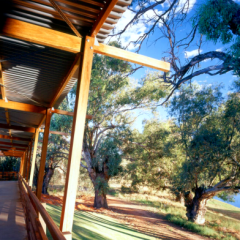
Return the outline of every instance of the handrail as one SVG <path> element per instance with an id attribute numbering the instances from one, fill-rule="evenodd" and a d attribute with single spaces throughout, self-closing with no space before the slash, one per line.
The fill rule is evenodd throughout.
<path id="1" fill-rule="evenodd" d="M 46 224 L 47 227 L 54 240 L 66 240 L 66 239 L 63 234 L 57 226 L 51 217 L 42 205 L 36 196 L 21 175 L 19 173 L 19 180 L 21 180 L 25 186 L 30 198 L 34 204 L 37 210 L 41 215 Z"/>

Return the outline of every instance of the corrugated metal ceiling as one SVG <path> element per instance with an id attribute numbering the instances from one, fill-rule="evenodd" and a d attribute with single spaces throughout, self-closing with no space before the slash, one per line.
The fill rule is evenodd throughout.
<path id="1" fill-rule="evenodd" d="M 76 55 L 72 53 L 61 50 L 48 47 L 4 36 L 0 36 L 0 57 L 2 66 L 4 83 L 7 100 L 47 107 L 53 99 L 60 86 L 62 81 L 68 72 L 75 59 Z M 13 0 L 10 8 L 8 5 L 10 1 L 6 0 L 1 0 L 8 3 L 3 11 L 5 16 L 48 28 L 74 35 L 71 29 L 63 20 L 48 0 Z M 102 0 L 57 0 L 56 2 L 61 9 L 73 24 L 83 37 L 88 35 L 99 15 L 104 8 L 106 1 Z M 132 0 L 119 0 L 100 30 L 97 36 L 98 42 L 103 42 L 126 10 Z M 37 127 L 42 119 L 43 115 L 35 113 L 23 112 L 12 110 L 8 110 L 10 125 L 26 127 Z M 57 108 L 76 82 L 78 75 L 78 69 L 56 102 L 54 107 Z M 12 137 L 26 138 L 26 141 L 22 141 L 12 140 L 13 143 L 25 143 L 35 134 L 16 130 L 10 130 Z M 6 110 L 0 107 L 0 124 L 7 124 L 6 115 Z M 0 129 L 0 134 L 5 135 L 9 135 L 9 130 L 5 129 Z M 2 141 L 10 142 L 10 140 L 0 139 Z"/>

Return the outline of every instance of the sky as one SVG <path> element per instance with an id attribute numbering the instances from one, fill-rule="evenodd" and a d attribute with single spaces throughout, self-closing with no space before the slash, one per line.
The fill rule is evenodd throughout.
<path id="1" fill-rule="evenodd" d="M 129 27 L 127 31 L 123 34 L 122 34 L 120 39 L 121 43 L 124 47 L 128 46 L 128 51 L 136 52 L 138 46 L 133 45 L 128 43 L 135 40 L 140 36 L 149 30 L 153 23 L 152 19 L 164 9 L 166 6 L 165 4 L 154 11 L 147 12 L 142 18 L 149 20 L 147 25 L 140 21 L 133 26 Z M 161 39 L 156 42 L 154 41 L 161 36 L 160 30 L 156 30 L 150 37 L 147 41 L 145 41 L 138 53 L 146 56 L 161 60 L 164 55 L 164 51 L 167 51 L 169 48 L 168 41 Z M 200 75 L 192 80 L 196 82 L 200 85 L 214 85 L 221 84 L 223 87 L 222 91 L 224 96 L 226 97 L 231 85 L 236 78 L 231 72 L 223 75 L 210 76 L 208 75 Z M 198 54 L 197 42 L 193 42 L 193 46 L 192 46 L 186 50 L 180 50 L 179 54 L 181 62 L 185 63 Z M 200 52 L 203 53 L 210 51 L 224 51 L 228 46 L 224 46 L 220 43 L 215 44 L 214 42 L 207 41 L 202 43 Z M 123 27 L 134 17 L 134 13 L 129 10 L 127 10 L 119 21 L 114 31 L 116 33 L 123 29 Z M 138 117 L 133 128 L 137 128 L 141 132 L 143 128 L 142 122 L 153 117 L 154 117 L 150 112 L 146 112 Z M 189 23 L 181 27 L 176 34 L 177 38 L 181 38 L 185 37 L 187 33 L 191 28 L 191 23 L 189 20 Z M 145 67 L 135 72 L 131 77 L 134 79 L 139 79 L 145 76 L 147 72 L 155 70 Z M 199 4 L 200 4 L 205 0 L 190 0 L 190 8 L 189 15 L 192 16 L 195 12 Z M 167 111 L 164 107 L 158 107 L 158 118 L 163 121 L 169 118 Z M 210 59 L 200 64 L 200 68 L 202 67 L 209 66 L 210 63 L 220 63 L 216 60 L 211 61 Z M 133 10 L 138 10 L 138 6 L 133 6 Z M 139 111 L 135 113 L 139 116 Z M 185 0 L 179 0 L 183 3 Z M 113 38 L 110 40 L 114 40 L 117 38 Z"/>

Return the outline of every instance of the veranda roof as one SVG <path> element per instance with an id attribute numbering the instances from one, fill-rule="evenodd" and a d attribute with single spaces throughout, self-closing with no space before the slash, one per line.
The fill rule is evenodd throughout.
<path id="1" fill-rule="evenodd" d="M 7 1 L 1 1 L 4 18 L 7 18 L 7 24 L 11 29 L 4 30 L 0 36 L 0 85 L 1 92 L 0 109 L 0 150 L 7 156 L 21 156 L 22 152 L 26 150 L 35 133 L 35 128 L 43 127 L 44 123 L 45 110 L 52 107 L 57 108 L 67 94 L 71 89 L 77 80 L 78 72 L 79 53 L 74 50 L 68 51 L 67 46 L 52 47 L 47 44 L 43 44 L 38 40 L 38 36 L 44 35 L 47 29 L 54 30 L 52 33 L 63 33 L 74 36 L 76 29 L 80 37 L 84 37 L 91 34 L 95 30 L 97 39 L 100 43 L 104 41 L 131 2 L 131 0 L 108 1 L 82 0 L 62 0 L 54 1 L 58 6 L 54 8 L 52 4 L 53 0 L 13 0 L 11 5 L 4 5 Z M 27 37 L 21 37 L 22 29 L 26 26 L 30 28 L 33 26 L 40 26 L 35 34 L 29 31 L 29 36 L 32 34 L 37 38 L 33 41 L 28 41 Z M 57 42 L 58 35 L 55 36 Z M 78 41 L 77 37 L 74 38 Z"/>

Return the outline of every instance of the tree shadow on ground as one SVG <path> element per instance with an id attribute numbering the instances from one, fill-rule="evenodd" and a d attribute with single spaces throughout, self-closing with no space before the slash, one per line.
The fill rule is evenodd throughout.
<path id="1" fill-rule="evenodd" d="M 229 210 L 225 210 L 217 208 L 209 207 L 208 208 L 208 209 L 217 213 L 220 213 L 229 217 L 233 218 L 237 220 L 240 220 L 240 213 L 239 211 Z"/>
<path id="2" fill-rule="evenodd" d="M 179 238 L 179 236 L 174 237 L 174 232 L 170 235 L 163 233 L 164 234 L 154 232 L 148 230 L 150 229 L 143 228 L 138 231 L 116 221 L 115 220 L 100 214 L 82 211 L 75 211 L 74 219 L 73 232 L 73 239 L 78 239 L 89 240 L 91 239 L 108 240 L 112 239 L 117 240 L 127 239 L 128 240 L 136 240 L 141 239 L 145 240 L 160 239 L 166 240 L 165 239 L 173 240 L 182 239 L 186 238 Z M 59 224 L 60 220 L 61 212 L 61 208 L 62 207 L 58 206 L 48 205 L 48 211 L 55 222 Z"/>

